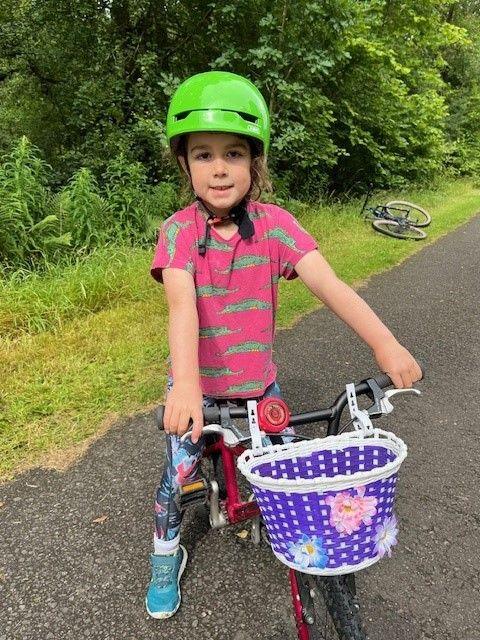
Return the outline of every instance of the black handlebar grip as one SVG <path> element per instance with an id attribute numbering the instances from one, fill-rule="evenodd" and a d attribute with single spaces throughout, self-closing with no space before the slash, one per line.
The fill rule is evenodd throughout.
<path id="1" fill-rule="evenodd" d="M 206 424 L 211 423 L 218 422 L 219 418 L 219 412 L 217 407 L 213 407 L 211 408 L 204 408 L 204 416 Z M 159 405 L 155 410 L 155 422 L 158 429 L 162 431 L 164 430 L 164 419 L 165 405 Z M 190 427 L 193 423 L 191 419 L 189 422 Z M 210 409 L 210 412 L 207 411 Z"/>
<path id="2" fill-rule="evenodd" d="M 381 389 L 394 385 L 393 384 L 390 378 L 386 373 L 381 373 L 383 374 L 380 374 L 374 378 L 375 381 Z"/>
<path id="3" fill-rule="evenodd" d="M 381 389 L 394 385 L 393 384 L 390 378 L 386 373 L 382 373 L 375 377 L 375 381 Z M 422 375 L 422 379 L 424 378 L 425 374 L 425 369 L 422 363 L 421 363 L 417 361 L 420 367 Z"/>

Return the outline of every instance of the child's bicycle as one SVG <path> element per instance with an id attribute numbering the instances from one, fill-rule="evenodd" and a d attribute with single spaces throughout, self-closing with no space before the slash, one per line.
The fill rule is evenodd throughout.
<path id="1" fill-rule="evenodd" d="M 367 219 L 372 221 L 372 225 L 375 230 L 383 234 L 400 239 L 421 240 L 426 238 L 428 234 L 419 227 L 425 227 L 429 225 L 431 221 L 431 216 L 426 210 L 418 205 L 406 201 L 398 200 L 394 200 L 387 203 L 370 207 L 366 206 L 372 190 L 372 185 L 369 185 L 365 200 L 362 207 L 361 214 Z"/>
<path id="2" fill-rule="evenodd" d="M 320 422 L 327 422 L 327 436 L 332 436 L 336 442 L 348 436 L 360 436 L 358 432 L 342 434 L 358 417 L 363 421 L 389 414 L 393 409 L 390 398 L 399 393 L 421 393 L 415 389 L 383 389 L 392 385 L 390 378 L 383 373 L 374 379 L 365 380 L 355 385 L 347 385 L 347 390 L 338 396 L 330 407 L 292 416 L 284 401 L 273 397 L 265 398 L 259 402 L 240 400 L 232 406 L 232 402 L 220 403 L 203 409 L 205 425 L 203 431 L 206 441 L 201 467 L 201 475 L 181 487 L 181 504 L 183 508 L 202 502 L 208 504 L 210 524 L 214 529 L 252 519 L 251 537 L 254 543 L 271 542 L 253 494 L 246 500 L 242 499 L 236 473 L 236 459 L 249 449 L 247 456 L 254 452 L 256 446 L 262 446 L 258 436 L 268 435 L 274 443 L 287 425 L 293 427 Z M 294 617 L 299 640 L 368 640 L 361 622 L 354 572 L 332 575 L 314 575 L 290 567 L 289 576 Z M 313 444 L 319 440 L 295 434 L 293 447 Z M 368 396 L 371 402 L 368 410 L 359 410 L 355 399 L 359 396 Z M 163 430 L 164 406 L 158 406 L 156 413 L 157 426 Z M 341 416 L 348 404 L 352 419 L 340 425 Z M 263 428 L 255 433 L 252 426 L 252 415 Z M 245 432 L 237 426 L 240 421 L 249 422 L 249 430 Z M 280 445 L 269 449 L 284 449 L 290 445 Z M 382 491 L 393 492 L 390 484 Z M 320 441 L 325 442 L 333 440 L 328 437 Z M 182 437 L 190 437 L 190 431 Z M 262 460 L 272 456 L 261 456 Z M 393 496 L 386 501 L 393 502 Z"/>

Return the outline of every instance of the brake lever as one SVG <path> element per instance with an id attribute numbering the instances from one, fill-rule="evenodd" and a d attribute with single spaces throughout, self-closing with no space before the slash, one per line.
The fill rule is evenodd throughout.
<path id="1" fill-rule="evenodd" d="M 216 424 L 211 424 L 203 427 L 201 435 L 212 434 L 222 435 L 224 441 L 227 446 L 235 446 L 245 437 L 235 425 L 231 424 L 226 428 Z M 192 436 L 193 431 L 190 430 L 181 436 L 181 443 Z"/>
<path id="2" fill-rule="evenodd" d="M 404 389 L 393 389 L 385 391 L 383 397 L 377 399 L 377 402 L 368 409 L 368 414 L 373 417 L 377 417 L 390 414 L 394 408 L 393 404 L 390 402 L 390 398 L 398 394 L 408 394 L 421 395 L 421 391 L 415 388 L 408 388 Z"/>

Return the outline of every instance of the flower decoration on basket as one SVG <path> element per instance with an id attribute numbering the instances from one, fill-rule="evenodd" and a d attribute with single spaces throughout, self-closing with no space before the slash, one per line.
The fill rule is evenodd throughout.
<path id="1" fill-rule="evenodd" d="M 333 496 L 326 497 L 325 502 L 331 509 L 330 520 L 330 524 L 335 527 L 338 532 L 349 535 L 359 530 L 362 524 L 369 525 L 372 523 L 372 516 L 376 515 L 377 498 L 373 497 L 365 496 L 366 486 L 355 487 L 356 495 L 352 495 L 347 491 L 343 491 Z"/>
<path id="2" fill-rule="evenodd" d="M 380 524 L 376 526 L 375 545 L 375 552 L 381 559 L 386 554 L 391 558 L 392 552 L 391 547 L 397 544 L 398 528 L 398 522 L 394 513 L 391 517 L 387 518 Z"/>
<path id="3" fill-rule="evenodd" d="M 328 562 L 328 558 L 324 548 L 322 538 L 314 535 L 314 536 L 309 537 L 303 534 L 298 541 L 290 544 L 288 550 L 288 552 L 295 564 L 304 569 L 311 567 L 325 568 Z"/>

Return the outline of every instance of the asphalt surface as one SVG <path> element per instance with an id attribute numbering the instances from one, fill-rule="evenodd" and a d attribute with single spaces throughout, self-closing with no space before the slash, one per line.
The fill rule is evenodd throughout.
<path id="1" fill-rule="evenodd" d="M 0 614 L 0 640 L 60 639 L 131 640 L 173 639 L 292 640 L 296 637 L 291 620 L 286 568 L 265 548 L 257 548 L 238 535 L 242 527 L 210 532 L 197 511 L 187 512 L 182 539 L 189 552 L 189 563 L 183 579 L 183 605 L 171 621 L 151 621 L 144 610 L 144 595 L 149 576 L 148 556 L 151 549 L 153 496 L 162 463 L 163 441 L 155 429 L 150 412 L 119 423 L 92 446 L 86 455 L 64 473 L 35 469 L 0 487 Z M 479 472 L 480 457 L 479 398 L 480 325 L 479 321 L 480 221 L 479 217 L 389 272 L 372 279 L 360 293 L 427 368 L 422 397 L 398 399 L 396 412 L 381 425 L 393 430 L 406 440 L 410 453 L 401 470 L 397 502 L 401 531 L 398 545 L 392 557 L 358 574 L 358 584 L 370 640 L 476 640 L 480 637 L 479 612 L 480 525 Z M 370 351 L 341 323 L 323 308 L 303 319 L 291 330 L 279 332 L 275 348 L 284 396 L 295 411 L 327 406 L 347 382 L 375 373 Z"/>

